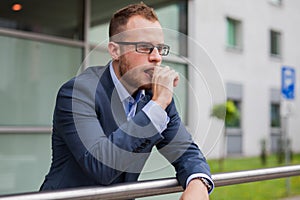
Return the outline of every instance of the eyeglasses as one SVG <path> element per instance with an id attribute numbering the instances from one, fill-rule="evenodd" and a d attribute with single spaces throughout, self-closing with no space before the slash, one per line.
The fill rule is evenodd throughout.
<path id="1" fill-rule="evenodd" d="M 114 42 L 121 45 L 135 45 L 135 48 L 136 52 L 141 53 L 147 54 L 151 54 L 155 47 L 156 48 L 157 48 L 159 54 L 163 56 L 167 56 L 169 54 L 170 46 L 169 46 L 165 44 L 160 44 L 156 45 L 156 46 L 150 43 L 144 42 Z"/>

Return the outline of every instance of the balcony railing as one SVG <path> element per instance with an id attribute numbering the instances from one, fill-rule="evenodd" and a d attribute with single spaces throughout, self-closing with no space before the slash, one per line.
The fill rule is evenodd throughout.
<path id="1" fill-rule="evenodd" d="M 15 199 L 22 200 L 42 200 L 51 199 L 55 200 L 70 199 L 86 199 L 93 200 L 97 199 L 106 200 L 117 200 L 134 198 L 150 196 L 180 192 L 183 190 L 175 178 L 168 178 L 164 179 L 143 181 L 132 183 L 126 183 L 104 187 L 92 187 L 80 189 L 76 189 L 42 192 L 36 192 L 19 194 L 0 196 L 0 200 L 11 200 Z M 235 172 L 216 174 L 212 176 L 216 187 L 252 182 L 287 177 L 296 176 L 300 175 L 300 165 L 296 165 L 292 166 L 289 166 L 270 168 Z"/>

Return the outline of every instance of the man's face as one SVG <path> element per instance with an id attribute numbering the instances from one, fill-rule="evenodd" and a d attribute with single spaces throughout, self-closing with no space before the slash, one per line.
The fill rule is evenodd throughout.
<path id="1" fill-rule="evenodd" d="M 162 61 L 162 57 L 159 53 L 157 48 L 154 48 L 150 54 L 136 52 L 136 45 L 125 45 L 119 44 L 120 50 L 120 55 L 118 63 L 117 74 L 119 76 L 120 80 L 130 92 L 132 92 L 138 89 L 151 89 L 152 75 L 155 66 L 159 66 Z M 150 43 L 154 45 L 162 44 L 164 43 L 163 34 L 161 27 L 158 21 L 153 22 L 143 18 L 139 16 L 135 16 L 130 18 L 126 26 L 126 29 L 123 41 L 121 42 L 145 42 Z"/>

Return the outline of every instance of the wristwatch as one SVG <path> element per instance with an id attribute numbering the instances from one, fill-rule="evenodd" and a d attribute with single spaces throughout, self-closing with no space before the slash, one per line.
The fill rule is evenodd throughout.
<path id="1" fill-rule="evenodd" d="M 206 178 L 201 177 L 197 177 L 193 179 L 198 179 L 202 181 L 202 182 L 206 187 L 209 192 L 212 188 L 211 184 L 209 182 Z"/>

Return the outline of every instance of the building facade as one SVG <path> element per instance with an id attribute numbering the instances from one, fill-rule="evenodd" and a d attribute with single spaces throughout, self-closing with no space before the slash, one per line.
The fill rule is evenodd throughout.
<path id="1" fill-rule="evenodd" d="M 182 119 L 205 154 L 209 158 L 218 158 L 222 156 L 256 156 L 260 154 L 262 141 L 266 141 L 267 151 L 271 153 L 277 151 L 279 147 L 278 140 L 286 133 L 293 151 L 300 152 L 299 119 L 300 108 L 299 91 L 300 45 L 300 29 L 297 25 L 300 21 L 300 2 L 296 0 L 240 0 L 145 0 L 144 2 L 155 8 L 164 28 L 166 43 L 171 45 L 171 54 L 162 64 L 173 66 L 181 75 L 181 84 L 176 90 L 175 100 Z M 37 191 L 49 168 L 51 157 L 51 127 L 53 110 L 57 91 L 63 83 L 89 66 L 107 64 L 110 59 L 105 48 L 108 40 L 107 25 L 113 12 L 130 3 L 141 2 L 132 0 L 124 1 L 118 0 L 111 2 L 99 0 L 21 1 L 17 4 L 6 0 L 0 2 L 1 13 L 0 18 L 0 91 L 1 95 L 0 134 L 0 194 L 33 191 Z M 291 66 L 296 72 L 295 99 L 288 102 L 290 113 L 285 120 L 281 119 L 280 110 L 286 109 L 281 96 L 281 66 Z M 174 176 L 174 170 L 154 149 L 153 153 L 140 179 L 147 179 Z M 239 119 L 223 127 L 223 121 L 210 116 L 213 106 L 231 100 L 239 110 Z"/>
<path id="2" fill-rule="evenodd" d="M 227 155 L 235 155 L 252 156 L 259 155 L 261 151 L 261 142 L 265 140 L 268 152 L 276 152 L 279 147 L 278 140 L 286 133 L 293 151 L 299 152 L 299 145 L 300 140 L 298 132 L 299 110 L 299 66 L 300 62 L 298 54 L 300 40 L 298 36 L 300 29 L 294 26 L 299 23 L 300 19 L 299 13 L 300 3 L 294 0 L 288 1 L 271 0 L 237 1 L 219 1 L 215 0 L 209 1 L 189 1 L 189 36 L 201 43 L 215 63 L 223 79 L 226 90 L 227 99 L 232 100 L 240 110 L 240 119 L 234 124 L 226 125 L 225 150 Z M 295 96 L 293 100 L 284 101 L 281 94 L 281 72 L 284 65 L 292 68 L 296 71 Z M 286 110 L 286 101 L 291 111 L 287 118 L 283 120 L 281 114 L 282 110 Z M 220 156 L 216 147 L 209 155 L 213 157 Z M 193 112 L 189 112 L 192 116 L 196 118 Z"/>

